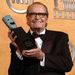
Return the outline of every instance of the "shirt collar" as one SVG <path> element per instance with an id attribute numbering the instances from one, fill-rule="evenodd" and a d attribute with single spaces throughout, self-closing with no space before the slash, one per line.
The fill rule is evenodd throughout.
<path id="1" fill-rule="evenodd" d="M 46 30 L 45 28 L 43 31 L 38 34 L 45 34 Z M 33 32 L 30 28 L 30 30 L 31 36 Z"/>

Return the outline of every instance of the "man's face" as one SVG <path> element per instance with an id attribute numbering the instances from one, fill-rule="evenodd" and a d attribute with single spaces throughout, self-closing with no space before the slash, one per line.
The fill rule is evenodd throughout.
<path id="1" fill-rule="evenodd" d="M 27 23 L 30 27 L 30 28 L 34 30 L 35 29 L 39 29 L 43 30 L 46 26 L 47 22 L 47 17 L 48 19 L 47 14 L 45 7 L 41 5 L 35 4 L 36 5 L 32 5 L 29 9 L 29 14 L 27 16 Z"/>

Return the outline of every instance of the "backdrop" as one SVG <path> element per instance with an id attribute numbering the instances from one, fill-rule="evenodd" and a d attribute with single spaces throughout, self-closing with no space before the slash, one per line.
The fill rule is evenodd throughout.
<path id="1" fill-rule="evenodd" d="M 18 3 L 19 0 L 4 0 L 0 0 L 0 75 L 8 75 L 8 69 L 10 62 L 10 54 L 11 56 L 10 52 L 9 43 L 11 42 L 9 38 L 8 37 L 8 30 L 9 30 L 5 25 L 2 20 L 2 16 L 3 17 L 6 15 L 11 15 L 12 17 L 15 21 L 17 25 L 18 26 L 22 26 L 26 32 L 27 32 L 29 28 L 28 27 L 26 23 L 26 20 L 25 13 L 23 14 L 17 14 L 22 12 L 19 12 L 22 10 L 24 10 L 25 11 L 28 5 L 34 1 L 39 1 L 47 5 L 49 11 L 49 15 L 48 24 L 47 28 L 52 30 L 61 31 L 68 33 L 70 41 L 74 47 L 75 45 L 75 35 L 74 37 L 75 33 L 75 21 L 74 17 L 75 19 L 74 11 L 71 11 L 71 9 L 74 10 L 74 6 L 72 5 L 71 4 L 73 3 L 64 2 L 66 1 L 62 0 L 20 0 L 21 2 Z M 75 70 L 74 72 L 75 66 L 73 66 L 72 70 L 68 73 L 65 74 L 68 75 L 75 75 Z M 8 1 L 10 5 L 10 2 L 12 3 L 10 6 L 10 9 L 6 1 Z M 66 4 L 69 5 L 71 5 L 71 6 L 69 7 L 65 6 Z M 14 13 L 16 12 L 17 8 L 19 10 L 18 13 Z M 13 8 L 16 9 L 16 10 L 11 9 Z M 66 0 L 68 1 L 70 0 Z M 67 12 L 66 10 L 67 8 Z"/>

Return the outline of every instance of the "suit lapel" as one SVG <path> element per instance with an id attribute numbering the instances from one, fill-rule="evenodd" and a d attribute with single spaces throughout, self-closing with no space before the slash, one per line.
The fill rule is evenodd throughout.
<path id="1" fill-rule="evenodd" d="M 51 32 L 47 30 L 46 29 L 46 34 L 45 34 L 42 46 L 42 48 L 41 48 L 43 52 L 48 53 L 51 51 L 53 44 L 52 44 L 54 40 L 54 36 L 52 34 L 52 32 Z"/>

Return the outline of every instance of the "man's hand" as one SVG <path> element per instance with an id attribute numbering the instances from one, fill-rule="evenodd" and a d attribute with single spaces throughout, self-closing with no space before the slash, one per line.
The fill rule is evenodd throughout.
<path id="1" fill-rule="evenodd" d="M 8 33 L 8 37 L 10 38 L 12 44 L 17 48 L 17 52 L 21 55 L 21 53 L 18 46 L 15 42 L 15 41 L 17 38 L 17 36 L 12 37 L 14 33 L 15 32 L 10 30 Z"/>
<path id="2" fill-rule="evenodd" d="M 9 30 L 8 35 L 8 36 L 12 42 L 16 42 L 15 41 L 17 37 L 17 36 L 12 37 L 14 33 L 14 31 Z"/>
<path id="3" fill-rule="evenodd" d="M 34 57 L 40 60 L 42 60 L 45 54 L 43 53 L 45 52 L 43 52 L 38 48 L 34 49 L 28 50 L 23 50 L 22 53 L 23 56 L 28 57 Z"/>

